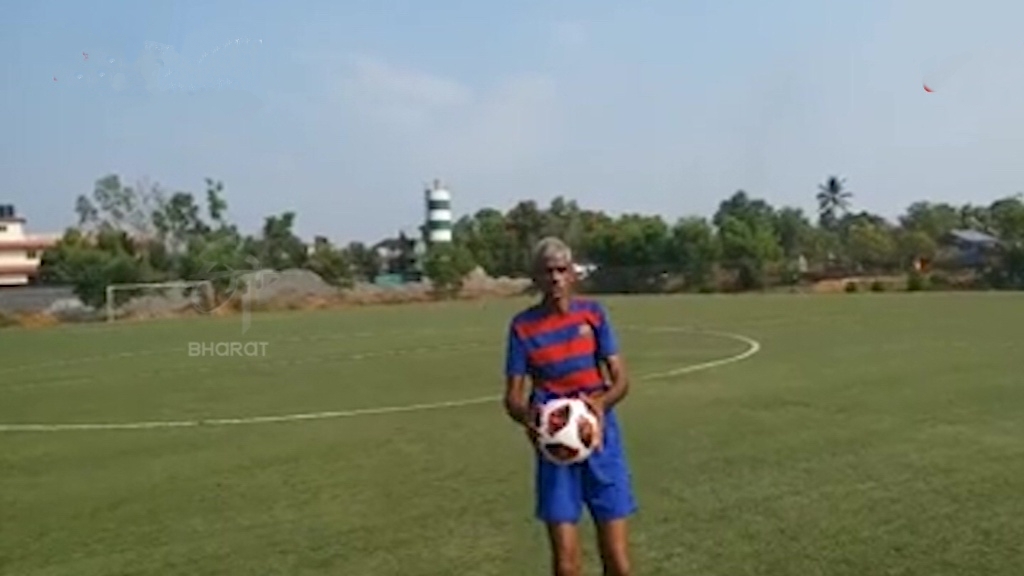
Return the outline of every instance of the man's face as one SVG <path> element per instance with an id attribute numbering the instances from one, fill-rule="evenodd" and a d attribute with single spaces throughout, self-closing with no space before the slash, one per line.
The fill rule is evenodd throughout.
<path id="1" fill-rule="evenodd" d="M 568 296 L 572 285 L 575 279 L 575 273 L 571 262 L 563 256 L 554 256 L 546 259 L 541 262 L 536 272 L 536 280 L 539 288 L 546 296 L 556 299 L 561 299 Z"/>

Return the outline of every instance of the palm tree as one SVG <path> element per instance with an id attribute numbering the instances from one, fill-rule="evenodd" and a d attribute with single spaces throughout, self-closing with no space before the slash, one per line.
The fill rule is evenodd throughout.
<path id="1" fill-rule="evenodd" d="M 853 196 L 852 192 L 844 188 L 845 179 L 835 176 L 830 176 L 826 182 L 818 185 L 819 191 L 816 196 L 818 204 L 819 222 L 822 227 L 828 229 L 834 229 L 839 217 L 839 213 L 846 213 L 850 206 L 850 200 Z"/>

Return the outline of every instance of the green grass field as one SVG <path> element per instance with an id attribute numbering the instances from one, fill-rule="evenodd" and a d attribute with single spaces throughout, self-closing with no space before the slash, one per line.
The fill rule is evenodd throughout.
<path id="1" fill-rule="evenodd" d="M 369 414 L 344 412 L 481 398 L 501 394 L 504 327 L 519 301 L 256 315 L 244 337 L 239 317 L 0 331 L 0 473 L 0 574 L 21 576 L 170 575 L 327 575 L 546 575 L 548 562 L 543 531 L 532 519 L 531 450 L 494 400 L 441 409 Z M 642 510 L 633 524 L 634 561 L 640 575 L 1020 575 L 1024 554 L 1024 297 L 993 294 L 607 298 L 636 386 L 620 410 Z M 268 341 L 265 357 L 189 357 L 189 341 Z M 17 430 L 12 424 L 180 422 L 183 427 Z M 665 372 L 741 355 L 750 344 L 706 331 L 734 332 L 760 342 L 761 351 L 742 361 L 665 377 Z M 339 412 L 333 418 L 239 423 L 248 417 Z M 599 573 L 588 541 L 589 574 Z"/>

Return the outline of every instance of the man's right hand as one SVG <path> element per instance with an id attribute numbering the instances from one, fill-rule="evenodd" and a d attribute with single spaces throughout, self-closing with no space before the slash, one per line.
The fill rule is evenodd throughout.
<path id="1" fill-rule="evenodd" d="M 539 431 L 537 424 L 539 417 L 540 407 L 530 401 L 525 393 L 526 380 L 521 376 L 510 376 L 506 384 L 507 389 L 504 402 L 506 412 L 513 421 L 525 428 L 527 437 L 531 444 L 536 448 L 538 444 Z"/>
<path id="2" fill-rule="evenodd" d="M 526 416 L 520 423 L 524 426 L 528 440 L 534 447 L 538 447 L 538 439 L 540 435 L 540 431 L 536 424 L 539 408 L 534 406 L 530 408 L 526 411 Z"/>
<path id="3" fill-rule="evenodd" d="M 539 443 L 540 431 L 536 426 L 530 423 L 525 426 L 528 439 L 535 448 L 539 447 Z"/>

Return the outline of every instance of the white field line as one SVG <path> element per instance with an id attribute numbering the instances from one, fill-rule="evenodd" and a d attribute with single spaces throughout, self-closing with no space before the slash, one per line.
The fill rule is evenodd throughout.
<path id="1" fill-rule="evenodd" d="M 165 428 L 192 428 L 196 427 L 288 422 L 344 418 L 446 409 L 495 402 L 502 398 L 499 394 L 466 399 L 405 405 L 345 410 L 233 418 L 219 418 L 196 420 L 131 422 L 119 423 L 41 424 L 0 424 L 0 432 L 46 432 L 112 430 L 139 430 Z M 747 349 L 740 353 L 727 357 L 641 376 L 636 379 L 642 381 L 664 379 L 736 363 L 748 359 L 761 351 L 761 344 L 752 338 L 735 333 L 679 328 L 655 328 L 623 327 L 630 329 L 654 332 L 671 332 L 705 334 L 738 341 L 747 345 Z"/>
<path id="2" fill-rule="evenodd" d="M 705 334 L 738 341 L 747 345 L 747 349 L 736 355 L 719 359 L 644 375 L 636 378 L 641 381 L 669 378 L 739 362 L 748 359 L 761 351 L 761 343 L 754 339 L 744 335 L 726 332 L 703 330 L 698 331 L 682 328 L 650 328 L 646 331 L 655 332 L 668 332 Z"/>

